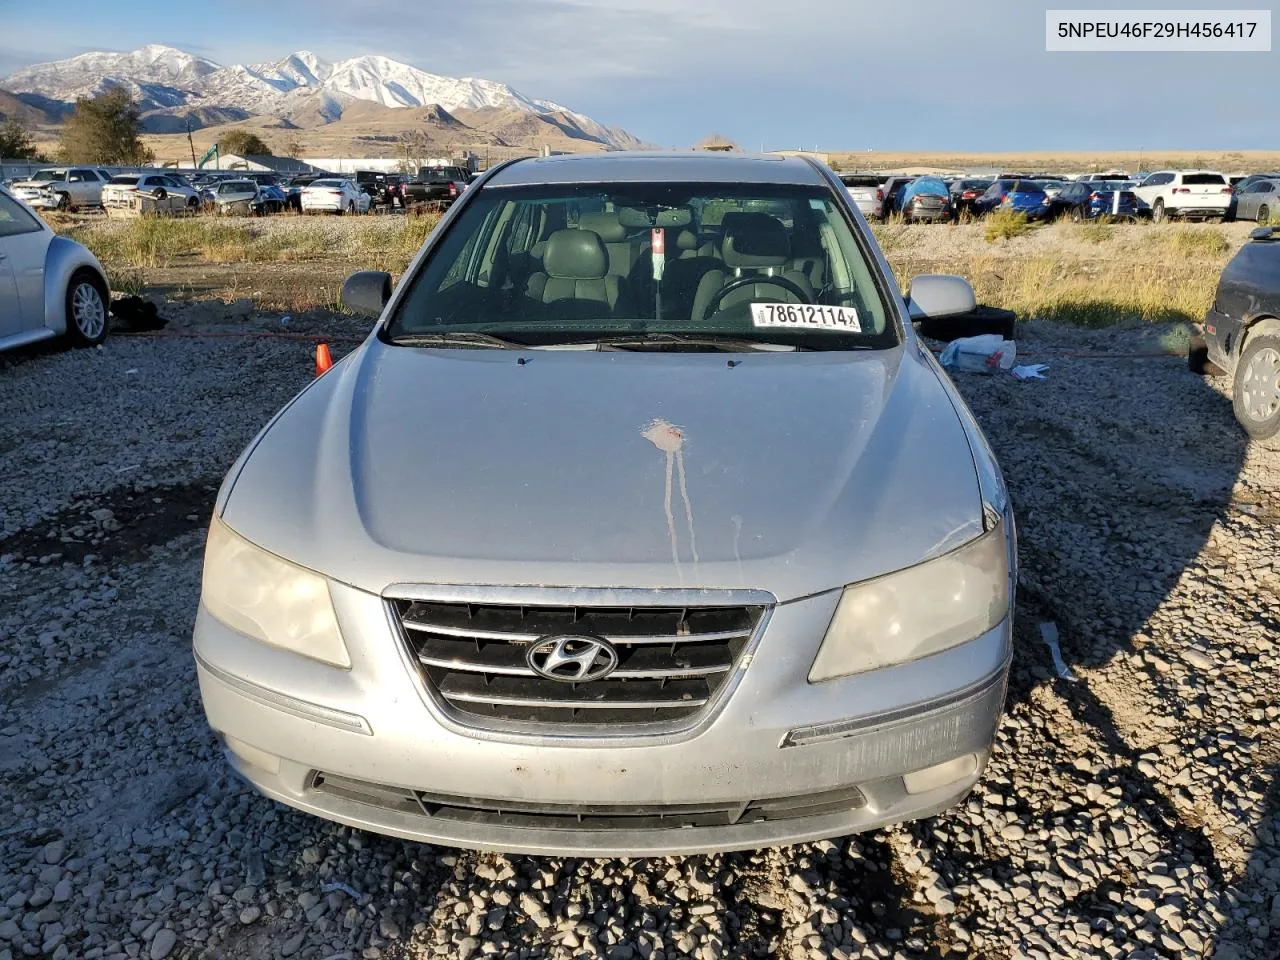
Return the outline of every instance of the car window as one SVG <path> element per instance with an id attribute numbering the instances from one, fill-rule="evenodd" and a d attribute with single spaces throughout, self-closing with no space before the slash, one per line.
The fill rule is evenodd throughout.
<path id="1" fill-rule="evenodd" d="M 857 240 L 838 200 L 826 188 L 792 185 L 665 183 L 627 183 L 489 187 L 464 208 L 419 272 L 386 332 L 388 337 L 446 331 L 486 332 L 544 342 L 587 339 L 610 334 L 678 333 L 726 335 L 826 349 L 892 346 L 898 342 L 890 314 L 877 288 L 865 247 Z M 765 303 L 816 304 L 830 328 L 767 326 Z M 631 269 L 615 271 L 608 243 L 627 245 Z M 676 251 L 701 249 L 709 252 L 682 259 Z M 655 242 L 666 248 L 660 257 L 653 254 Z"/>
<path id="2" fill-rule="evenodd" d="M 1196 174 L 1184 174 L 1181 182 L 1185 185 L 1217 185 L 1226 186 L 1226 180 L 1221 174 L 1203 173 Z"/>
<path id="3" fill-rule="evenodd" d="M 3 193 L 0 193 L 0 237 L 4 237 L 37 232 L 42 229 L 40 221 L 26 210 L 20 203 Z"/>

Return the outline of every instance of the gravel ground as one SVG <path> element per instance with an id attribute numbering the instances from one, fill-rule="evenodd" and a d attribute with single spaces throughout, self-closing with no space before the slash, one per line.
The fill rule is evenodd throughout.
<path id="1" fill-rule="evenodd" d="M 1017 502 L 1022 563 L 1017 649 L 1007 713 L 988 775 L 965 803 L 939 818 L 842 840 L 748 854 L 622 862 L 481 855 L 390 840 L 297 814 L 250 793 L 226 772 L 200 710 L 189 646 L 204 529 L 217 482 L 238 451 L 311 374 L 310 344 L 281 339 L 113 337 L 98 351 L 32 351 L 0 362 L 0 760 L 0 958 L 101 958 L 607 957 L 611 960 L 740 957 L 1159 957 L 1276 958 L 1280 927 L 1280 663 L 1280 453 L 1245 444 L 1218 382 L 1196 379 L 1177 358 L 1069 358 L 1061 353 L 1151 351 L 1164 330 L 1085 332 L 1030 325 L 1019 350 L 1051 364 L 1047 383 L 969 376 L 960 384 L 998 452 Z M 361 333 L 364 325 L 320 314 L 290 320 L 210 304 L 170 307 L 171 330 Z M 1069 677 L 1060 676 L 1038 628 L 1055 623 Z"/>

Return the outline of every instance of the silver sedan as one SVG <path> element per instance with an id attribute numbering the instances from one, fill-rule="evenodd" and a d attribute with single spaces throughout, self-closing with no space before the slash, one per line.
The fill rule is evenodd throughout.
<path id="1" fill-rule="evenodd" d="M 394 295 L 389 274 L 359 273 L 343 287 L 346 307 L 382 316 L 372 336 L 308 387 L 256 439 L 226 477 L 210 528 L 193 643 L 204 709 L 234 768 L 266 795 L 319 816 L 396 836 L 460 846 L 567 855 L 656 855 L 757 847 L 837 836 L 936 813 L 960 801 L 979 779 L 993 746 L 1011 656 L 1015 562 L 1012 508 L 997 466 L 968 409 L 912 328 L 911 318 L 972 310 L 972 291 L 960 277 L 915 278 L 909 309 L 845 187 L 826 167 L 801 159 L 615 153 L 522 160 L 496 168 L 452 205 Z"/>
<path id="2" fill-rule="evenodd" d="M 57 234 L 27 206 L 0 187 L 0 351 L 60 336 L 77 345 L 90 346 L 100 343 L 106 337 L 108 293 L 105 271 L 90 251 L 81 244 Z"/>

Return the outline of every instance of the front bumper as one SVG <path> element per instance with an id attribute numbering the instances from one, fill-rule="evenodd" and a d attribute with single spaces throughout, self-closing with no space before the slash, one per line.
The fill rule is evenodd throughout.
<path id="1" fill-rule="evenodd" d="M 745 849 L 839 836 L 937 813 L 961 799 L 979 777 L 990 752 L 1004 698 L 1011 644 L 1009 621 L 968 644 L 916 662 L 815 685 L 805 679 L 838 598 L 838 592 L 776 606 L 736 688 L 718 711 L 689 730 L 662 735 L 585 738 L 494 734 L 465 726 L 444 710 L 413 665 L 381 598 L 336 584 L 330 587 L 353 667 L 346 672 L 264 645 L 224 627 L 201 608 L 194 631 L 201 697 L 211 726 L 222 739 L 232 765 L 260 792 L 304 811 L 364 829 L 418 841 L 534 854 L 647 856 Z M 747 810 L 772 803 L 795 808 L 786 815 L 684 823 L 682 809 L 692 806 Z M 639 810 L 649 815 L 629 820 L 604 814 Z M 853 797 L 842 806 L 815 802 L 833 797 Z M 903 776 L 940 767 L 932 776 Z"/>
<path id="2" fill-rule="evenodd" d="M 58 202 L 56 194 L 35 191 L 13 190 L 14 196 L 34 209 L 56 209 Z"/>

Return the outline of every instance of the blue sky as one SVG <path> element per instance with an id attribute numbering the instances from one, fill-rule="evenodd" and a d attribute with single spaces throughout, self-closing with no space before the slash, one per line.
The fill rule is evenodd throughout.
<path id="1" fill-rule="evenodd" d="M 1072 54 L 1044 52 L 1045 6 L 1018 0 L 905 0 L 893 5 L 855 0 L 330 0 L 211 0 L 195 15 L 173 0 L 61 0 L 55 11 L 29 0 L 0 0 L 0 77 L 20 66 L 98 49 L 128 50 L 150 43 L 166 43 L 226 64 L 278 59 L 300 48 L 330 59 L 379 53 L 445 76 L 477 76 L 506 82 L 532 97 L 552 99 L 661 145 L 687 145 L 714 131 L 750 148 L 818 147 L 831 150 L 1275 149 L 1277 54 L 1132 53 Z M 1239 8 L 1199 1 L 1199 8 Z"/>

